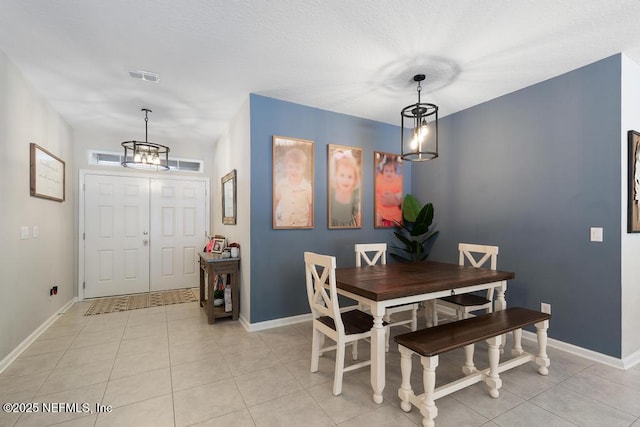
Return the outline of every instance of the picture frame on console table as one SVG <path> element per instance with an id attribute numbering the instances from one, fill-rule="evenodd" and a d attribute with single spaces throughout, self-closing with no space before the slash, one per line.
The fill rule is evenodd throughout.
<path id="1" fill-rule="evenodd" d="M 628 133 L 628 229 L 628 233 L 640 233 L 640 133 L 631 129 Z"/>

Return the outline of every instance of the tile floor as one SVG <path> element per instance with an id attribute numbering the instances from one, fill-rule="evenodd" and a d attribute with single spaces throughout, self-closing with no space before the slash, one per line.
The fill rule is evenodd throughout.
<path id="1" fill-rule="evenodd" d="M 246 332 L 239 323 L 227 320 L 208 326 L 203 310 L 195 303 L 158 307 L 111 314 L 83 316 L 90 303 L 76 303 L 11 365 L 0 376 L 0 401 L 5 402 L 24 402 L 87 403 L 94 413 L 71 412 L 24 414 L 0 413 L 0 426 L 218 426 L 233 427 L 256 426 L 388 426 L 397 427 L 421 425 L 421 416 L 415 408 L 409 413 L 401 411 L 396 394 L 400 381 L 399 354 L 394 343 L 387 359 L 387 382 L 382 405 L 372 402 L 368 368 L 345 374 L 342 396 L 332 396 L 333 352 L 322 357 L 319 373 L 309 373 L 311 322 L 251 333 Z M 499 399 L 491 399 L 481 383 L 438 400 L 437 426 L 640 426 L 640 366 L 624 372 L 549 348 L 551 360 L 550 376 L 537 375 L 534 363 L 524 365 L 502 375 L 503 385 Z M 439 381 L 457 378 L 463 357 L 462 350 L 440 356 Z M 414 360 L 413 388 L 421 391 L 421 375 Z M 478 367 L 485 367 L 486 357 L 480 346 L 476 352 Z M 95 413 L 95 403 L 114 407 L 110 413 Z M 368 357 L 367 343 L 360 346 L 361 357 Z"/>

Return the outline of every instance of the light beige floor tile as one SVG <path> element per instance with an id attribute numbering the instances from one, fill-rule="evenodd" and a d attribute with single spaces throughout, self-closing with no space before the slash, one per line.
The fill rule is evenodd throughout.
<path id="1" fill-rule="evenodd" d="M 580 393 L 616 408 L 638 417 L 640 416 L 640 391 L 592 374 L 585 372 L 581 372 L 564 381 L 561 385 L 574 391 Z"/>
<path id="2" fill-rule="evenodd" d="M 301 359 L 285 363 L 283 364 L 292 374 L 301 385 L 305 389 L 317 386 L 329 382 L 333 383 L 334 371 L 334 361 L 322 356 L 319 360 L 319 368 L 317 372 L 311 372 L 310 369 L 311 361 L 309 356 L 309 359 Z"/>
<path id="3" fill-rule="evenodd" d="M 71 345 L 76 337 L 77 336 L 71 335 L 69 336 L 65 336 L 46 338 L 40 337 L 19 356 L 24 357 L 67 350 Z"/>
<path id="4" fill-rule="evenodd" d="M 57 424 L 54 425 L 57 427 L 93 427 L 97 419 L 98 414 L 92 414 L 94 415 L 85 416 L 68 421 Z"/>
<path id="5" fill-rule="evenodd" d="M 250 352 L 269 351 L 269 348 L 260 337 L 254 334 L 246 334 L 237 334 L 222 336 L 215 339 L 216 346 L 223 354 L 243 352 Z"/>
<path id="6" fill-rule="evenodd" d="M 115 408 L 149 399 L 167 394 L 171 392 L 171 385 L 170 370 L 167 368 L 126 377 L 109 381 L 104 395 L 103 404 L 110 405 Z"/>
<path id="7" fill-rule="evenodd" d="M 37 396 L 41 396 L 98 383 L 103 383 L 108 381 L 112 368 L 112 364 L 102 361 L 97 362 L 88 363 L 66 368 L 55 369 L 50 375 L 38 391 Z"/>
<path id="8" fill-rule="evenodd" d="M 247 350 L 223 354 L 223 359 L 226 363 L 232 375 L 237 376 L 249 373 L 254 371 L 272 367 L 280 366 L 281 363 L 274 353 L 273 353 L 267 349 L 257 349 L 255 350 Z"/>
<path id="9" fill-rule="evenodd" d="M 531 399 L 532 403 L 569 421 L 581 426 L 605 426 L 610 427 L 623 426 L 627 426 L 636 420 L 636 417 L 586 396 L 575 392 L 565 387 L 561 384 Z"/>
<path id="10" fill-rule="evenodd" d="M 369 383 L 364 383 L 358 376 L 354 376 L 354 373 L 346 373 L 343 378 L 342 393 L 337 396 L 333 396 L 333 381 L 306 390 L 331 418 L 334 422 L 338 424 L 352 418 L 369 412 L 379 407 L 372 399 L 372 390 Z"/>
<path id="11" fill-rule="evenodd" d="M 217 347 L 215 340 L 209 339 L 204 340 L 189 341 L 179 345 L 170 345 L 169 347 L 171 364 L 176 365 L 199 360 L 213 358 L 220 358 L 221 354 Z"/>
<path id="12" fill-rule="evenodd" d="M 125 327 L 117 327 L 117 328 L 99 331 L 85 332 L 84 331 L 79 334 L 73 342 L 70 347 L 71 348 L 85 347 L 112 342 L 117 342 L 121 341 Z"/>
<path id="13" fill-rule="evenodd" d="M 450 395 L 451 397 L 469 407 L 483 416 L 489 419 L 494 418 L 519 405 L 525 401 L 523 399 L 504 389 L 499 390 L 500 393 L 499 398 L 495 399 L 490 396 L 487 390 L 487 386 L 482 382 L 468 387 Z"/>
<path id="14" fill-rule="evenodd" d="M 140 354 L 152 352 L 163 352 L 168 351 L 168 337 L 158 335 L 156 336 L 135 338 L 121 341 L 118 356 L 123 356 L 135 354 Z"/>
<path id="15" fill-rule="evenodd" d="M 302 390 L 302 388 L 289 371 L 283 365 L 276 365 L 266 369 L 263 369 L 239 376 L 234 378 L 242 396 L 248 407 Z"/>
<path id="16" fill-rule="evenodd" d="M 625 371 L 608 366 L 596 363 L 593 364 L 584 371 L 613 381 L 636 390 L 640 390 L 640 364 L 633 368 Z"/>
<path id="17" fill-rule="evenodd" d="M 493 422 L 500 426 L 511 426 L 534 427 L 544 426 L 547 427 L 571 427 L 576 425 L 567 420 L 535 405 L 529 402 L 524 403 L 506 412 L 493 420 Z M 437 418 L 436 423 L 440 420 Z"/>
<path id="18" fill-rule="evenodd" d="M 246 408 L 245 404 L 239 391 L 233 379 L 226 379 L 220 381 L 176 392 L 174 392 L 174 406 L 176 426 L 181 427 L 212 419 L 241 410 Z"/>
<path id="19" fill-rule="evenodd" d="M 89 416 L 94 409 L 96 404 L 100 402 L 104 393 L 106 383 L 101 383 L 42 396 L 38 397 L 37 401 L 41 404 L 41 408 L 40 412 L 33 414 L 23 414 L 17 422 L 16 426 L 28 426 L 39 427 L 63 422 L 78 418 Z M 65 406 L 59 406 L 60 409 L 56 412 L 45 412 L 42 408 L 42 404 L 46 402 L 52 404 L 58 403 L 73 404 L 77 404 L 76 410 L 62 410 Z"/>
<path id="20" fill-rule="evenodd" d="M 147 353 L 120 355 L 120 354 L 116 357 L 111 374 L 110 379 L 113 380 L 170 367 L 169 366 L 169 354 L 167 349 Z"/>
<path id="21" fill-rule="evenodd" d="M 294 427 L 303 426 L 310 427 L 333 426 L 333 422 L 316 402 L 305 392 L 296 392 L 258 405 L 249 407 L 249 411 L 255 422 L 256 426 L 261 427 Z"/>
<path id="22" fill-rule="evenodd" d="M 247 409 L 245 409 L 235 412 L 192 425 L 194 427 L 255 427 L 256 425 L 253 420 Z"/>
<path id="23" fill-rule="evenodd" d="M 111 412 L 99 414 L 96 426 L 105 427 L 113 426 L 114 427 L 126 426 L 145 427 L 174 427 L 173 399 L 171 394 L 162 396 L 120 407 L 114 408 Z"/>
<path id="24" fill-rule="evenodd" d="M 33 374 L 21 376 L 0 377 L 0 395 L 2 399 L 6 399 L 10 396 L 14 396 L 21 392 L 21 396 L 29 396 L 29 398 L 33 397 L 42 384 L 44 383 L 50 374 L 50 372 L 42 372 Z"/>
<path id="25" fill-rule="evenodd" d="M 357 416 L 339 424 L 339 426 L 344 427 L 374 426 L 379 427 L 414 427 L 417 425 L 400 411 L 395 408 L 388 405 L 384 405 L 364 414 Z M 436 424 L 440 427 L 443 427 L 447 425 L 439 422 L 441 420 L 437 420 Z M 458 424 L 455 426 L 461 426 L 465 424 Z"/>
<path id="26" fill-rule="evenodd" d="M 159 336 L 167 338 L 168 336 L 167 326 L 166 322 L 146 323 L 131 325 L 130 321 L 125 329 L 124 334 L 122 339 L 126 340 L 136 338 L 142 338 L 154 336 Z"/>
<path id="27" fill-rule="evenodd" d="M 62 357 L 56 368 L 75 366 L 82 364 L 99 361 L 103 361 L 106 363 L 112 364 L 115 359 L 120 343 L 121 342 L 113 342 L 108 343 L 70 349 Z"/>
<path id="28" fill-rule="evenodd" d="M 64 353 L 63 351 L 58 351 L 56 352 L 48 353 L 24 357 L 19 357 L 7 368 L 0 374 L 0 379 L 2 379 L 13 376 L 21 376 L 34 374 L 44 372 L 48 372 L 53 370 L 62 358 Z"/>
<path id="29" fill-rule="evenodd" d="M 230 378 L 231 374 L 225 362 L 221 357 L 205 359 L 178 365 L 172 365 L 171 369 L 172 379 L 172 385 L 173 391 L 177 391 L 186 389 L 225 379 Z"/>

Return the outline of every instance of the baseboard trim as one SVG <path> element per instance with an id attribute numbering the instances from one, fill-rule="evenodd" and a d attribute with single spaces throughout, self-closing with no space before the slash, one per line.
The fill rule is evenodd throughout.
<path id="1" fill-rule="evenodd" d="M 622 359 L 617 358 L 590 350 L 554 339 L 548 338 L 548 347 L 555 348 L 580 357 L 612 367 L 622 370 L 627 370 L 640 363 L 640 351 Z M 536 342 L 537 338 L 534 332 L 523 330 L 523 339 Z"/>
<path id="2" fill-rule="evenodd" d="M 290 325 L 312 320 L 311 312 L 307 314 L 277 319 L 267 321 L 252 323 L 245 323 L 244 325 L 246 330 L 250 332 L 254 332 L 279 327 Z"/>
<path id="3" fill-rule="evenodd" d="M 58 319 L 60 315 L 64 313 L 77 301 L 77 297 L 74 297 L 44 322 L 35 330 L 12 351 L 4 358 L 0 362 L 0 374 L 14 362 L 20 355 L 23 352 L 39 337 Z"/>

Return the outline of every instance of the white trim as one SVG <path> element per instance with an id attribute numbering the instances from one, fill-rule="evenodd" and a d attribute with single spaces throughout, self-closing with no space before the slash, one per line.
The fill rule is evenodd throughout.
<path id="1" fill-rule="evenodd" d="M 124 171 L 115 172 L 115 171 L 92 170 L 80 169 L 78 181 L 78 253 L 78 282 L 77 297 L 79 301 L 84 301 L 84 290 L 82 285 L 85 281 L 85 274 L 84 267 L 85 259 L 84 240 L 83 236 L 85 223 L 85 211 L 84 207 L 85 201 L 85 192 L 83 191 L 86 175 L 99 175 L 108 176 L 131 177 L 139 178 L 144 177 L 151 179 L 165 179 L 189 181 L 200 181 L 205 183 L 206 194 L 205 207 L 205 236 L 211 235 L 210 224 L 211 226 L 211 201 L 210 178 L 202 176 L 197 177 L 191 176 L 171 175 L 171 176 L 161 173 L 139 173 Z"/>
<path id="2" fill-rule="evenodd" d="M 311 312 L 307 314 L 277 319 L 267 321 L 248 324 L 245 319 L 241 316 L 241 320 L 245 329 L 249 332 L 254 332 L 259 331 L 285 326 L 301 323 L 307 321 L 311 321 L 312 317 Z"/>
<path id="3" fill-rule="evenodd" d="M 629 357 L 622 359 L 620 359 L 590 350 L 557 340 L 550 338 L 548 340 L 548 347 L 554 348 L 580 357 L 618 369 L 627 370 L 638 364 L 640 361 L 640 351 Z M 536 334 L 529 331 L 523 330 L 522 338 L 531 341 L 536 342 Z"/>
<path id="4" fill-rule="evenodd" d="M 0 360 L 0 374 L 14 362 L 18 357 L 58 319 L 60 315 L 65 313 L 78 299 L 74 296 L 72 299 L 46 320 L 24 340 L 7 355 L 4 359 Z"/>

